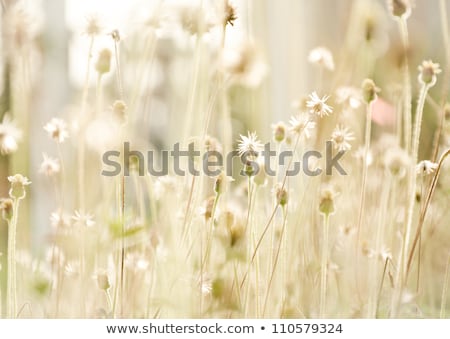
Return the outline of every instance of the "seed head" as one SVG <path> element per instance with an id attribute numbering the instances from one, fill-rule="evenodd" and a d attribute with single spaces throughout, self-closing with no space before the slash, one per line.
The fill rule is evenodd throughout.
<path id="1" fill-rule="evenodd" d="M 127 119 L 127 113 L 126 115 L 127 107 L 127 106 L 124 101 L 120 100 L 116 100 L 113 104 L 112 108 L 114 116 L 117 120 L 123 124 L 126 123 Z"/>
<path id="2" fill-rule="evenodd" d="M 335 198 L 337 195 L 336 191 L 330 186 L 327 186 L 322 189 L 320 196 L 319 209 L 320 213 L 324 214 L 325 216 L 329 216 L 335 212 L 335 206 L 334 202 Z"/>
<path id="3" fill-rule="evenodd" d="M 26 194 L 25 187 L 31 184 L 31 183 L 28 179 L 28 178 L 20 174 L 16 174 L 13 176 L 8 176 L 8 180 L 11 184 L 11 187 L 9 191 L 9 194 L 12 199 L 21 199 L 25 198 Z"/>
<path id="4" fill-rule="evenodd" d="M 369 104 L 377 99 L 377 95 L 380 91 L 381 90 L 377 87 L 372 79 L 365 79 L 362 84 L 362 95 L 365 102 Z"/>
<path id="5" fill-rule="evenodd" d="M 441 73 L 440 65 L 438 63 L 434 63 L 430 60 L 426 61 L 423 61 L 421 65 L 418 67 L 419 73 L 418 79 L 420 84 L 427 85 L 430 87 L 434 85 L 436 83 L 437 79 L 437 74 Z"/>
<path id="6" fill-rule="evenodd" d="M 286 136 L 286 126 L 284 122 L 280 121 L 280 122 L 271 125 L 272 129 L 273 137 L 274 141 L 279 143 L 283 142 Z"/>
<path id="7" fill-rule="evenodd" d="M 97 284 L 99 288 L 100 289 L 106 291 L 111 287 L 108 275 L 106 271 L 99 271 L 96 276 L 97 280 Z"/>
<path id="8" fill-rule="evenodd" d="M 411 2 L 411 0 L 388 0 L 388 6 L 390 11 L 393 16 L 401 18 L 402 17 L 406 19 L 410 16 L 412 7 Z"/>
<path id="9" fill-rule="evenodd" d="M 102 28 L 99 19 L 97 15 L 91 15 L 87 18 L 86 25 L 84 31 L 85 34 L 92 38 L 101 34 L 102 30 Z"/>
<path id="10" fill-rule="evenodd" d="M 283 207 L 288 203 L 288 193 L 287 189 L 280 184 L 277 184 L 276 188 L 275 186 L 275 193 L 277 204 L 278 204 Z"/>

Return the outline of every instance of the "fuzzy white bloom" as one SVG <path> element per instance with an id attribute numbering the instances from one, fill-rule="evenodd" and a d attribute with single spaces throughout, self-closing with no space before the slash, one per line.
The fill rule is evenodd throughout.
<path id="1" fill-rule="evenodd" d="M 343 87 L 339 87 L 336 91 L 336 102 L 343 105 L 348 108 L 356 109 L 360 107 L 361 105 L 362 100 L 361 91 L 358 89 L 354 87 L 348 86 L 341 86 Z"/>
<path id="2" fill-rule="evenodd" d="M 238 148 L 239 155 L 243 155 L 244 153 L 248 153 L 252 154 L 257 155 L 263 150 L 263 144 L 259 141 L 257 137 L 256 132 L 251 132 L 253 133 L 248 132 L 248 136 L 246 136 L 240 135 L 240 138 Z"/>
<path id="3" fill-rule="evenodd" d="M 67 125 L 65 121 L 61 119 L 57 118 L 53 118 L 44 126 L 44 130 L 48 133 L 49 137 L 53 139 L 57 142 L 60 143 L 64 142 L 66 138 L 68 138 L 69 134 L 67 129 Z"/>
<path id="4" fill-rule="evenodd" d="M 423 160 L 416 165 L 416 173 L 419 175 L 425 176 L 431 174 L 435 172 L 438 167 L 438 164 L 430 161 L 428 160 Z"/>
<path id="5" fill-rule="evenodd" d="M 332 133 L 331 137 L 334 147 L 339 151 L 347 151 L 351 149 L 350 141 L 352 141 L 355 139 L 353 133 L 348 128 L 341 125 L 337 125 Z"/>
<path id="6" fill-rule="evenodd" d="M 334 65 L 334 61 L 333 56 L 331 52 L 328 48 L 321 46 L 320 46 L 311 50 L 308 56 L 308 61 L 313 64 L 318 65 L 327 69 L 331 71 L 333 71 L 335 67 Z"/>
<path id="7" fill-rule="evenodd" d="M 81 213 L 83 212 L 76 210 L 78 211 L 75 211 L 73 216 L 72 217 L 75 226 L 82 227 L 93 227 L 95 224 L 95 222 L 92 215 L 91 214 Z"/>
<path id="8" fill-rule="evenodd" d="M 333 111 L 332 107 L 327 104 L 326 101 L 328 100 L 329 96 L 327 95 L 320 98 L 319 97 L 315 91 L 313 93 L 309 95 L 309 99 L 306 104 L 306 106 L 310 109 L 310 113 L 313 114 L 317 115 L 321 117 L 327 116 L 333 112 Z"/>
<path id="9" fill-rule="evenodd" d="M 306 138 L 310 138 L 311 134 L 311 133 L 314 129 L 316 125 L 316 123 L 315 122 L 311 120 L 310 116 L 307 114 L 299 114 L 301 115 L 291 117 L 289 121 L 290 125 L 290 131 L 296 134 L 303 134 Z"/>
<path id="10" fill-rule="evenodd" d="M 267 73 L 267 66 L 261 54 L 254 44 L 244 40 L 239 42 L 239 37 L 236 42 L 231 42 L 225 45 L 223 60 L 223 67 L 230 77 L 232 81 L 251 88 L 259 86 Z"/>
<path id="11" fill-rule="evenodd" d="M 18 149 L 18 142 L 22 136 L 22 131 L 17 128 L 11 118 L 9 114 L 5 114 L 1 123 L 0 124 L 0 151 L 2 155 L 10 154 L 14 152 Z"/>
<path id="12" fill-rule="evenodd" d="M 68 214 L 61 211 L 56 211 L 51 213 L 50 218 L 50 225 L 55 229 L 61 229 L 68 228 L 70 225 L 70 217 Z"/>
<path id="13" fill-rule="evenodd" d="M 43 153 L 43 160 L 41 164 L 39 172 L 46 175 L 47 176 L 52 176 L 60 172 L 60 164 L 58 159 L 49 157 L 48 156 L 47 154 Z"/>

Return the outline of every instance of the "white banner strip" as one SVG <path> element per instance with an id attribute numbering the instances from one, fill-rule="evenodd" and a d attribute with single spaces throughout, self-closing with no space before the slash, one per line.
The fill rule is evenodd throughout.
<path id="1" fill-rule="evenodd" d="M 421 319 L 405 320 L 281 320 L 274 319 L 264 320 L 245 320 L 241 319 L 231 320 L 201 320 L 104 320 L 31 320 L 17 319 L 15 320 L 0 320 L 0 338 L 6 338 L 86 339 L 91 338 L 101 339 L 105 338 L 147 338 L 151 337 L 166 338 L 220 338 L 259 338 L 264 337 L 283 338 L 333 338 L 358 339 L 403 338 L 407 337 L 422 338 L 426 337 L 439 338 L 450 338 L 450 320 L 425 320 Z"/>

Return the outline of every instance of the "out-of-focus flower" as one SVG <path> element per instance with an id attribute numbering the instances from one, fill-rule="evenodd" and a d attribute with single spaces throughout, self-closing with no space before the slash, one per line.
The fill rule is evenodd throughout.
<path id="1" fill-rule="evenodd" d="M 337 125 L 333 132 L 332 131 L 331 139 L 335 148 L 339 151 L 347 151 L 351 149 L 350 141 L 354 140 L 355 139 L 353 134 L 348 128 L 341 125 Z"/>
<path id="2" fill-rule="evenodd" d="M 425 176 L 431 174 L 435 172 L 438 167 L 438 164 L 430 161 L 428 160 L 423 160 L 416 165 L 416 173 L 419 175 Z"/>
<path id="3" fill-rule="evenodd" d="M 95 222 L 93 216 L 90 214 L 84 213 L 80 211 L 77 210 L 72 217 L 75 226 L 81 227 L 85 227 L 89 228 L 94 226 Z"/>
<path id="4" fill-rule="evenodd" d="M 360 107 L 362 99 L 360 90 L 354 87 L 348 86 L 341 86 L 343 87 L 339 87 L 336 91 L 336 101 L 338 104 L 342 104 L 343 106 L 347 108 L 356 109 Z"/>
<path id="5" fill-rule="evenodd" d="M 87 35 L 92 38 L 101 34 L 102 32 L 102 27 L 99 18 L 96 14 L 92 14 L 87 17 L 86 22 L 85 28 L 83 33 Z"/>
<path id="6" fill-rule="evenodd" d="M 223 62 L 225 70 L 230 76 L 232 81 L 249 87 L 256 87 L 261 83 L 267 72 L 267 67 L 260 53 L 254 44 L 245 41 L 240 43 L 235 43 L 230 46 L 226 45 L 224 52 Z"/>
<path id="7" fill-rule="evenodd" d="M 22 131 L 18 129 L 8 113 L 6 113 L 3 118 L 2 122 L 0 124 L 0 152 L 4 155 L 13 153 L 17 150 L 18 144 L 17 146 L 18 141 L 22 138 Z"/>
<path id="8" fill-rule="evenodd" d="M 60 164 L 58 159 L 54 158 L 48 157 L 48 155 L 44 153 L 43 156 L 43 160 L 41 164 L 39 172 L 44 174 L 47 176 L 52 176 L 60 172 Z"/>
<path id="9" fill-rule="evenodd" d="M 16 151 L 18 147 L 18 142 L 22 136 L 22 132 L 16 127 L 9 114 L 5 114 L 1 123 L 0 124 L 0 150 L 1 154 L 5 155 L 10 154 Z"/>
<path id="10" fill-rule="evenodd" d="M 328 48 L 320 46 L 315 48 L 311 50 L 308 56 L 308 61 L 313 64 L 323 67 L 328 70 L 333 71 L 335 66 L 334 67 L 334 62 L 332 53 L 331 52 Z"/>
<path id="11" fill-rule="evenodd" d="M 69 135 L 66 122 L 64 120 L 57 118 L 52 118 L 44 127 L 44 129 L 52 139 L 59 143 L 65 142 L 66 137 L 67 139 Z"/>
<path id="12" fill-rule="evenodd" d="M 436 83 L 437 79 L 437 74 L 441 73 L 442 71 L 439 64 L 438 63 L 434 63 L 430 60 L 426 60 L 428 61 L 423 61 L 421 65 L 418 67 L 419 73 L 418 79 L 421 84 L 425 84 L 429 86 L 430 87 L 434 85 Z"/>
<path id="13" fill-rule="evenodd" d="M 333 111 L 332 107 L 327 104 L 326 101 L 328 100 L 329 96 L 327 95 L 320 98 L 319 97 L 315 91 L 314 92 L 310 94 L 309 99 L 306 104 L 309 109 L 311 114 L 315 114 L 321 117 L 327 116 L 333 112 Z"/>
<path id="14" fill-rule="evenodd" d="M 299 135 L 303 134 L 306 138 L 310 138 L 312 130 L 315 128 L 316 124 L 315 122 L 311 120 L 310 116 L 307 114 L 299 114 L 301 115 L 291 117 L 290 121 L 289 121 L 291 126 L 290 127 L 291 132 L 292 132 Z"/>

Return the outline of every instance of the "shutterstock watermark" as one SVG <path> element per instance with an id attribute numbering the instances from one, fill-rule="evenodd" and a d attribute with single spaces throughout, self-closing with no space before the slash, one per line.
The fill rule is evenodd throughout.
<path id="1" fill-rule="evenodd" d="M 336 172 L 341 175 L 348 175 L 339 162 L 344 155 L 345 151 L 333 152 L 333 145 L 331 141 L 325 141 L 325 155 L 316 150 L 309 150 L 303 153 L 297 160 L 293 159 L 294 153 L 290 150 L 283 150 L 278 153 L 270 147 L 270 143 L 266 143 L 263 150 L 257 153 L 249 151 L 241 154 L 236 150 L 225 154 L 215 150 L 206 151 L 202 152 L 195 148 L 194 143 L 190 143 L 187 148 L 181 149 L 180 143 L 173 144 L 172 150 L 164 150 L 158 151 L 150 150 L 146 152 L 131 149 L 129 142 L 124 142 L 122 152 L 117 150 L 106 151 L 102 156 L 103 168 L 101 174 L 105 176 L 115 176 L 120 175 L 129 176 L 131 171 L 137 172 L 140 176 L 149 175 L 158 177 L 170 174 L 181 176 L 189 174 L 195 176 L 204 175 L 214 177 L 219 175 L 223 171 L 229 176 L 233 176 L 235 168 L 235 158 L 240 160 L 239 175 L 251 176 L 256 175 L 263 169 L 268 176 L 276 176 L 276 166 L 284 167 L 287 176 L 294 176 L 302 173 L 308 176 L 318 176 L 322 174 L 331 175 Z M 318 165 L 311 166 L 318 161 L 324 159 L 324 169 Z"/>

